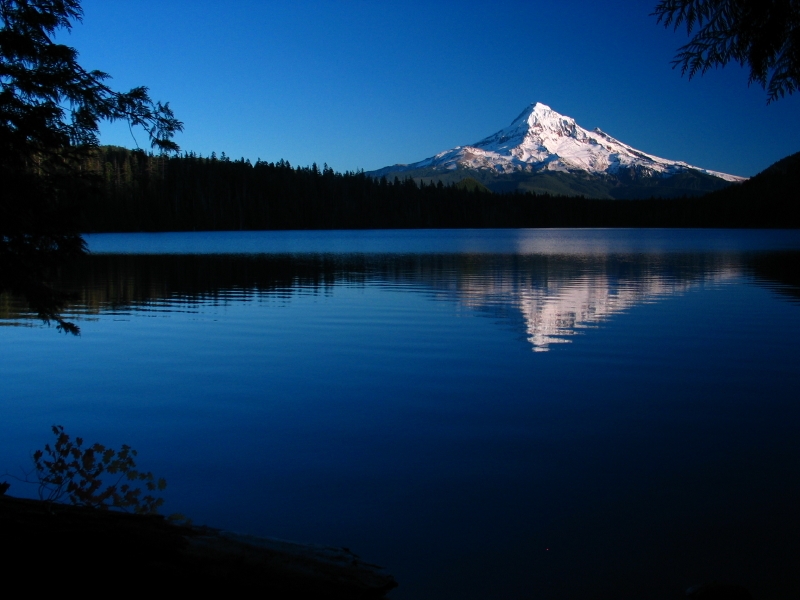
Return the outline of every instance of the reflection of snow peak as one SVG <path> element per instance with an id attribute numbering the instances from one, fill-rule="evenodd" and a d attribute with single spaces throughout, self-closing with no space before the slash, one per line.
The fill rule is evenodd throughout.
<path id="1" fill-rule="evenodd" d="M 546 290 L 542 293 L 537 290 L 520 290 L 518 296 L 518 306 L 526 321 L 528 340 L 533 346 L 533 351 L 546 351 L 550 344 L 570 342 L 562 336 L 575 334 L 577 329 L 594 325 L 605 320 L 612 315 L 646 300 L 685 289 L 685 282 L 668 290 L 663 280 L 656 279 L 644 282 L 646 289 L 634 287 L 613 287 L 606 277 L 602 276 L 593 279 L 585 278 Z"/>
<path id="2" fill-rule="evenodd" d="M 576 334 L 580 328 L 592 327 L 633 306 L 685 291 L 695 286 L 709 282 L 713 283 L 739 275 L 737 269 L 725 269 L 699 280 L 689 281 L 661 276 L 653 276 L 639 280 L 612 280 L 604 274 L 587 274 L 572 280 L 550 280 L 543 286 L 531 282 L 493 281 L 489 282 L 472 279 L 460 287 L 459 295 L 463 303 L 472 308 L 482 308 L 500 305 L 513 305 L 520 311 L 526 323 L 527 337 L 535 352 L 548 351 L 550 344 L 571 342 L 567 337 Z"/>

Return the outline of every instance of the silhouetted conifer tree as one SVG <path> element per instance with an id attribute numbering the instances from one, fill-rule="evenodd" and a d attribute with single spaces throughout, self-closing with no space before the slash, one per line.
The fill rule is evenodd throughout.
<path id="1" fill-rule="evenodd" d="M 63 259 L 83 253 L 83 243 L 77 228 L 76 198 L 88 193 L 87 179 L 82 167 L 90 149 L 98 145 L 99 121 L 124 119 L 145 129 L 153 147 L 163 151 L 178 150 L 172 135 L 183 127 L 167 105 L 152 101 L 143 86 L 124 93 L 115 91 L 106 85 L 107 74 L 97 71 L 87 71 L 77 63 L 77 52 L 72 48 L 52 41 L 57 30 L 70 30 L 73 23 L 81 20 L 82 12 L 78 0 L 0 0 L 0 180 L 3 188 L 0 200 L 0 291 L 9 290 L 23 294 L 44 319 L 58 319 L 58 294 L 45 284 L 49 274 Z M 62 327 L 72 327 L 60 321 Z"/>

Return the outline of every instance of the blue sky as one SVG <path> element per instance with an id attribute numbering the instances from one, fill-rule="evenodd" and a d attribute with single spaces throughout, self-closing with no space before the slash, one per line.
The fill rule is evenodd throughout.
<path id="1" fill-rule="evenodd" d="M 748 177 L 800 149 L 800 94 L 766 105 L 766 93 L 758 86 L 747 86 L 747 72 L 734 64 L 689 81 L 669 63 L 686 36 L 661 27 L 650 15 L 657 1 L 628 0 L 543 2 L 537 0 L 497 2 L 461 0 L 395 3 L 359 0 L 228 1 L 208 0 L 83 0 L 84 21 L 58 40 L 78 48 L 82 67 L 109 72 L 116 90 L 147 85 L 153 98 L 169 102 L 186 130 L 175 139 L 184 150 L 274 161 L 284 158 L 295 165 L 327 164 L 338 171 L 365 169 L 417 161 L 454 146 L 472 143 L 506 126 L 530 103 L 540 101 L 590 129 L 597 127 L 642 151 L 712 169 Z M 113 124 L 103 128 L 102 142 L 135 147 L 127 127 Z M 136 133 L 138 144 L 147 148 L 146 135 Z"/>

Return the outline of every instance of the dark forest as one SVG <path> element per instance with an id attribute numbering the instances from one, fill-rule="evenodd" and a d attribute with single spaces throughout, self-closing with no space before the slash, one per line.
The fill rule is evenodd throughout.
<path id="1" fill-rule="evenodd" d="M 607 200 L 529 193 L 494 194 L 472 179 L 453 184 L 370 178 L 362 172 L 335 172 L 327 166 L 295 167 L 282 160 L 277 163 L 230 158 L 225 155 L 205 157 L 186 152 L 181 156 L 159 155 L 105 145 L 92 152 L 83 165 L 85 185 L 73 191 L 71 204 L 83 232 L 306 229 L 454 228 L 569 227 L 799 227 L 800 222 L 791 209 L 796 202 L 797 186 L 762 182 L 769 170 L 744 183 L 705 196 L 667 199 Z M 798 161 L 796 155 L 786 160 Z"/>

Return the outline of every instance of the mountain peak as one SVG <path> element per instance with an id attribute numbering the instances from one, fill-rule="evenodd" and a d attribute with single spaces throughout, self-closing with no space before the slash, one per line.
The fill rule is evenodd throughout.
<path id="1" fill-rule="evenodd" d="M 569 129 L 576 124 L 574 120 L 555 111 L 550 107 L 539 102 L 532 104 L 524 111 L 520 115 L 512 124 L 517 123 L 527 123 L 529 128 L 534 128 L 558 130 L 564 129 L 564 124 Z"/>
<path id="2" fill-rule="evenodd" d="M 537 102 L 531 104 L 523 111 L 522 115 L 528 115 L 537 114 L 541 115 L 549 113 L 554 113 L 559 116 L 563 116 L 556 113 L 551 108 L 551 107 L 542 103 L 537 101 Z"/>
<path id="3" fill-rule="evenodd" d="M 476 148 L 513 156 L 524 162 L 539 161 L 546 160 L 546 155 L 556 154 L 563 138 L 582 139 L 588 138 L 588 132 L 579 127 L 573 118 L 562 115 L 543 103 L 537 102 L 530 105 L 507 127 L 492 135 L 472 145 Z"/>
<path id="4" fill-rule="evenodd" d="M 555 112 L 548 106 L 540 102 L 536 102 L 529 105 L 519 116 L 515 121 L 523 120 L 527 121 L 532 117 L 539 119 L 550 113 Z M 561 116 L 557 112 L 556 115 Z"/>
<path id="5" fill-rule="evenodd" d="M 495 175 L 508 175 L 514 173 L 538 173 L 549 171 L 597 176 L 624 177 L 652 177 L 667 178 L 680 173 L 693 172 L 711 176 L 730 182 L 740 182 L 744 178 L 695 167 L 684 162 L 665 159 L 637 150 L 619 141 L 597 128 L 593 131 L 585 130 L 571 117 L 560 114 L 545 104 L 536 101 L 530 105 L 507 127 L 473 144 L 456 147 L 414 164 L 388 167 L 377 172 L 398 172 L 425 169 L 452 171 L 460 169 L 486 171 Z"/>

